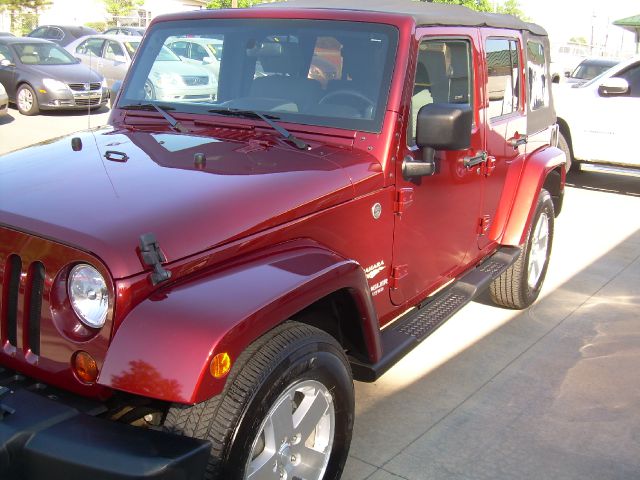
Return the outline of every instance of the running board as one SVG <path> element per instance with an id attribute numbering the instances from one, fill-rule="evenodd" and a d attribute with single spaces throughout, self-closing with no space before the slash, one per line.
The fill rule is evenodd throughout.
<path id="1" fill-rule="evenodd" d="M 370 382 L 376 381 L 390 368 L 468 303 L 488 288 L 491 283 L 516 261 L 520 254 L 520 248 L 514 247 L 503 247 L 476 267 L 466 273 L 448 287 L 409 311 L 380 333 L 383 353 L 382 358 L 375 364 L 367 364 L 351 357 L 350 362 L 354 379 L 361 381 Z"/>

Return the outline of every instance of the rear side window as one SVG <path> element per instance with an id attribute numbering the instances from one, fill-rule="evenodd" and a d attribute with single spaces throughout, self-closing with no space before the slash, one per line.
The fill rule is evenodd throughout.
<path id="1" fill-rule="evenodd" d="M 437 40 L 424 40 L 420 43 L 417 62 L 411 105 L 411 129 L 407 136 L 411 145 L 415 144 L 416 125 L 418 112 L 425 105 L 432 103 L 443 103 L 472 104 L 472 75 L 470 45 L 468 41 L 460 39 L 444 40 Z"/>
<path id="2" fill-rule="evenodd" d="M 96 56 L 98 57 L 102 56 L 102 52 L 103 48 L 104 40 L 96 38 L 90 38 L 79 45 L 76 49 L 76 53 L 80 54 Z"/>
<path id="3" fill-rule="evenodd" d="M 116 42 L 112 41 L 108 41 L 107 46 L 105 50 L 105 58 L 109 60 L 116 60 L 117 57 L 124 57 L 125 55 L 123 50 L 121 46 Z"/>
<path id="4" fill-rule="evenodd" d="M 549 79 L 547 78 L 545 64 L 545 53 L 544 46 L 539 42 L 531 40 L 527 42 L 527 71 L 530 95 L 529 100 L 529 106 L 532 111 L 549 106 Z"/>
<path id="5" fill-rule="evenodd" d="M 491 119 L 507 115 L 518 110 L 519 106 L 519 91 L 520 87 L 519 72 L 518 42 L 513 39 L 499 39 L 493 38 L 486 41 L 486 58 L 488 75 L 487 90 L 489 101 L 489 115 Z"/>

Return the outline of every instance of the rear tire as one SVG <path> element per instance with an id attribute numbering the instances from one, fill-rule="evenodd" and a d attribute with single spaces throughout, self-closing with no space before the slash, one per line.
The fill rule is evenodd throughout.
<path id="1" fill-rule="evenodd" d="M 537 207 L 527 235 L 523 250 L 517 261 L 495 280 L 490 284 L 490 292 L 493 302 L 501 306 L 514 309 L 523 309 L 528 307 L 538 298 L 548 267 L 552 245 L 554 229 L 554 209 L 550 194 L 544 188 L 538 196 Z"/>
<path id="2" fill-rule="evenodd" d="M 212 447 L 206 476 L 208 480 L 216 479 L 285 478 L 289 480 L 296 477 L 318 480 L 336 480 L 340 478 L 348 455 L 354 418 L 354 393 L 350 367 L 341 347 L 331 336 L 316 328 L 295 322 L 286 322 L 266 334 L 247 348 L 235 362 L 223 392 L 216 397 L 192 407 L 170 407 L 163 426 L 168 431 L 211 441 Z"/>

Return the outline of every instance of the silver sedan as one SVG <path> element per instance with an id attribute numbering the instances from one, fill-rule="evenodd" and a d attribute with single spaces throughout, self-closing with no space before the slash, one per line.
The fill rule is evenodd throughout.
<path id="1" fill-rule="evenodd" d="M 147 99 L 188 101 L 197 102 L 215 99 L 217 92 L 217 79 L 213 73 L 204 67 L 187 63 L 167 48 L 163 47 L 155 62 L 145 85 L 145 95 Z M 104 75 L 109 89 L 117 81 L 123 79 L 131 64 L 134 55 L 141 41 L 140 37 L 135 37 L 123 35 L 91 35 L 77 40 L 66 47 L 68 51 L 94 70 Z"/>

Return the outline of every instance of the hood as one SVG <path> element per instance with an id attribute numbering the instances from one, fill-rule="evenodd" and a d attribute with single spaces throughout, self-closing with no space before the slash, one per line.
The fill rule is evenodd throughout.
<path id="1" fill-rule="evenodd" d="M 31 73 L 35 73 L 44 78 L 52 78 L 67 83 L 79 83 L 102 82 L 102 76 L 80 63 L 76 64 L 58 65 L 30 65 L 26 66 Z"/>
<path id="2" fill-rule="evenodd" d="M 217 137 L 173 133 L 119 130 L 106 127 L 57 139 L 0 157 L 0 223 L 81 248 L 101 257 L 115 278 L 130 276 L 143 270 L 137 251 L 140 234 L 153 232 L 169 262 L 176 260 L 281 224 L 351 199 L 354 195 L 352 176 L 356 170 L 361 172 L 362 179 L 380 176 L 380 163 L 367 154 L 354 155 L 344 147 L 315 144 L 310 151 L 301 151 L 282 143 L 271 135 L 260 135 L 254 130 L 217 129 Z M 79 137 L 83 143 L 80 151 L 72 151 L 72 137 Z M 204 163 L 194 161 L 197 152 L 205 155 Z M 341 164 L 340 157 L 349 159 L 347 167 Z M 354 157 L 363 168 L 354 169 Z"/>

